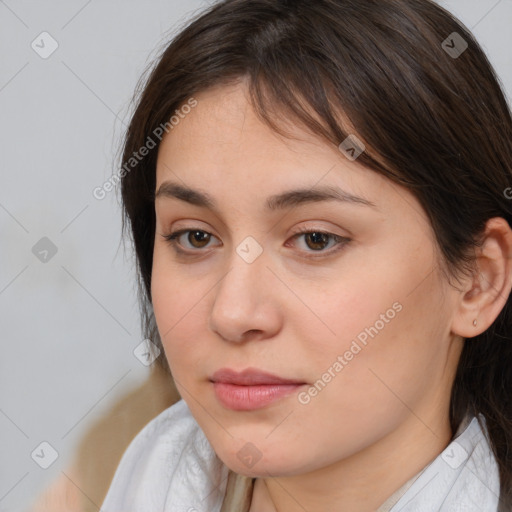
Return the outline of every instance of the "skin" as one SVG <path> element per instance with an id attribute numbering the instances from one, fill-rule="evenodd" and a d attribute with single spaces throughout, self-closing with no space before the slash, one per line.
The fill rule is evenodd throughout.
<path id="1" fill-rule="evenodd" d="M 167 180 L 210 194 L 218 204 L 217 212 L 164 195 L 155 199 L 156 225 L 152 279 L 152 298 L 157 324 L 177 387 L 218 456 L 234 472 L 257 478 L 250 512 L 318 512 L 328 510 L 375 511 L 391 494 L 438 456 L 454 436 L 449 424 L 449 395 L 465 337 L 473 337 L 486 329 L 501 311 L 512 285 L 510 262 L 512 237 L 508 223 L 496 218 L 488 222 L 488 240 L 481 250 L 482 277 L 469 277 L 455 290 L 441 273 L 432 229 L 424 211 L 411 193 L 343 155 L 335 146 L 329 145 L 299 126 L 289 125 L 297 140 L 281 138 L 259 119 L 249 105 L 247 89 L 241 84 L 213 88 L 195 96 L 199 104 L 163 139 L 158 154 L 156 191 Z M 397 301 L 403 308 L 306 404 L 299 402 L 298 391 L 255 411 L 235 411 L 222 407 L 208 378 L 218 369 L 227 367 L 240 371 L 250 366 L 312 385 L 349 349 L 356 336 L 375 323 Z M 334 185 L 373 202 L 377 207 L 329 201 L 298 205 L 269 213 L 264 210 L 265 198 L 293 188 Z M 350 239 L 340 250 L 332 236 L 323 245 L 293 231 L 302 226 Z M 200 230 L 212 235 L 204 241 L 187 233 L 180 237 L 178 246 L 190 256 L 180 256 L 163 236 L 180 229 Z M 235 250 L 250 235 L 264 251 L 249 264 Z M 236 456 L 248 441 L 254 445 L 262 458 L 250 468 Z"/>

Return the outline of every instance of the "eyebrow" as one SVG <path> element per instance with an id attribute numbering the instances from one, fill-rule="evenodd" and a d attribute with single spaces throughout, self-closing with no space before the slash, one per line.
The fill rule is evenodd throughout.
<path id="1" fill-rule="evenodd" d="M 268 197 L 265 202 L 265 209 L 269 211 L 274 211 L 309 203 L 314 203 L 333 200 L 340 202 L 371 207 L 377 209 L 376 204 L 364 198 L 356 196 L 338 187 L 332 186 L 323 186 L 312 188 L 305 188 L 286 191 L 282 193 Z M 217 205 L 214 199 L 208 194 L 202 191 L 192 189 L 173 182 L 166 181 L 162 183 L 155 195 L 154 199 L 166 197 L 167 198 L 175 198 L 184 201 L 193 205 L 210 209 L 216 211 Z"/>

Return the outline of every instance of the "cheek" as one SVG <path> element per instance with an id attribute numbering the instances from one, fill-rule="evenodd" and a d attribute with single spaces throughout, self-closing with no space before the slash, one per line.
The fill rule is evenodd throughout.
<path id="1" fill-rule="evenodd" d="M 153 308 L 156 322 L 164 350 L 173 373 L 175 368 L 180 367 L 189 360 L 194 360 L 195 355 L 199 350 L 199 345 L 202 338 L 200 334 L 204 329 L 205 324 L 204 309 L 209 287 L 199 280 L 185 279 L 179 269 L 166 263 L 155 249 L 152 274 L 151 289 Z"/>
<path id="2" fill-rule="evenodd" d="M 343 279 L 320 290 L 308 290 L 304 288 L 301 292 L 317 315 L 295 313 L 298 320 L 295 335 L 302 344 L 302 349 L 310 368 L 307 374 L 312 380 L 330 381 L 326 387 L 340 389 L 331 398 L 337 401 L 342 400 L 347 404 L 370 400 L 387 395 L 393 400 L 391 391 L 385 387 L 387 382 L 394 389 L 411 388 L 411 382 L 427 372 L 434 371 L 435 364 L 441 355 L 440 346 L 444 335 L 442 305 L 438 300 L 442 294 L 435 276 L 424 279 L 431 267 L 429 261 L 401 261 L 390 257 L 364 264 L 364 271 L 354 267 L 354 272 L 345 275 Z M 383 382 L 379 380 L 381 374 Z"/>
<path id="3" fill-rule="evenodd" d="M 325 365 L 352 348 L 354 353 L 358 350 L 353 342 L 357 341 L 362 348 L 369 344 L 371 339 L 377 338 L 390 329 L 390 325 L 399 321 L 401 307 L 399 303 L 400 291 L 400 282 L 394 282 L 392 287 L 382 279 L 382 275 L 367 272 L 363 273 L 355 271 L 337 282 L 325 283 L 317 289 L 305 288 L 297 293 L 306 298 L 304 302 L 311 306 L 308 311 L 302 305 L 302 311 L 297 310 L 294 314 L 298 326 L 296 334 L 301 333 L 299 339 L 307 340 L 310 345 L 308 349 L 321 365 Z"/>
<path id="4" fill-rule="evenodd" d="M 447 335 L 444 330 L 448 313 L 443 311 L 439 298 L 442 294 L 435 276 L 423 281 L 421 285 L 415 288 L 413 276 L 419 276 L 421 272 L 404 272 L 403 267 L 400 275 L 393 276 L 392 287 L 381 277 L 386 274 L 376 274 L 370 279 L 360 281 L 364 286 L 342 294 L 334 290 L 326 295 L 324 303 L 325 320 L 329 319 L 331 328 L 337 335 L 317 338 L 317 352 L 310 347 L 313 386 L 303 398 L 304 407 L 314 411 L 319 422 L 330 422 L 335 418 L 344 424 L 343 429 L 347 435 L 359 436 L 358 430 L 373 429 L 376 421 L 388 427 L 390 423 L 410 414 L 406 404 L 416 404 L 442 377 L 445 355 L 442 347 Z M 310 333 L 307 339 L 314 340 Z"/>

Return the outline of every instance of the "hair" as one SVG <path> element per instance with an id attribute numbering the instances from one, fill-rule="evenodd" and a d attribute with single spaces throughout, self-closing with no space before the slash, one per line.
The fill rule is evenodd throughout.
<path id="1" fill-rule="evenodd" d="M 429 216 L 440 257 L 440 268 L 450 280 L 475 272 L 475 248 L 479 246 L 487 219 L 500 216 L 512 225 L 512 202 L 504 192 L 512 183 L 512 116 L 497 74 L 471 32 L 449 12 L 430 0 L 226 0 L 214 3 L 179 32 L 140 79 L 134 95 L 135 108 L 122 146 L 122 159 L 126 163 L 146 142 L 148 137 L 194 95 L 211 87 L 247 81 L 254 110 L 267 125 L 281 135 L 290 136 L 275 120 L 281 118 L 297 122 L 328 143 L 338 145 L 353 133 L 367 146 L 357 161 L 411 191 Z M 510 297 L 492 325 L 486 331 L 465 342 L 451 392 L 450 421 L 454 433 L 467 414 L 475 415 L 486 430 L 499 467 L 501 506 L 512 504 L 512 309 Z M 123 234 L 129 223 L 137 262 L 138 289 L 144 335 L 162 348 L 152 308 L 151 279 L 155 225 L 154 194 L 155 190 L 157 150 L 153 150 L 122 176 Z M 469 46 L 460 56 L 449 55 L 442 43 L 456 31 Z M 170 371 L 162 349 L 158 362 Z M 478 414 L 485 418 L 485 427 Z"/>

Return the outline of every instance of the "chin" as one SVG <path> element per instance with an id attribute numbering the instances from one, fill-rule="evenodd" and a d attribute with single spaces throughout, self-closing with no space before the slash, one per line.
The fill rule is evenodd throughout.
<path id="1" fill-rule="evenodd" d="M 244 476 L 255 478 L 274 476 L 289 476 L 302 473 L 307 470 L 306 465 L 304 460 L 295 460 L 292 454 L 284 452 L 268 451 L 270 455 L 266 455 L 253 444 L 249 442 L 242 442 L 240 448 L 235 452 L 231 451 L 231 446 L 228 452 L 216 450 L 217 455 L 228 468 L 237 473 Z"/>

